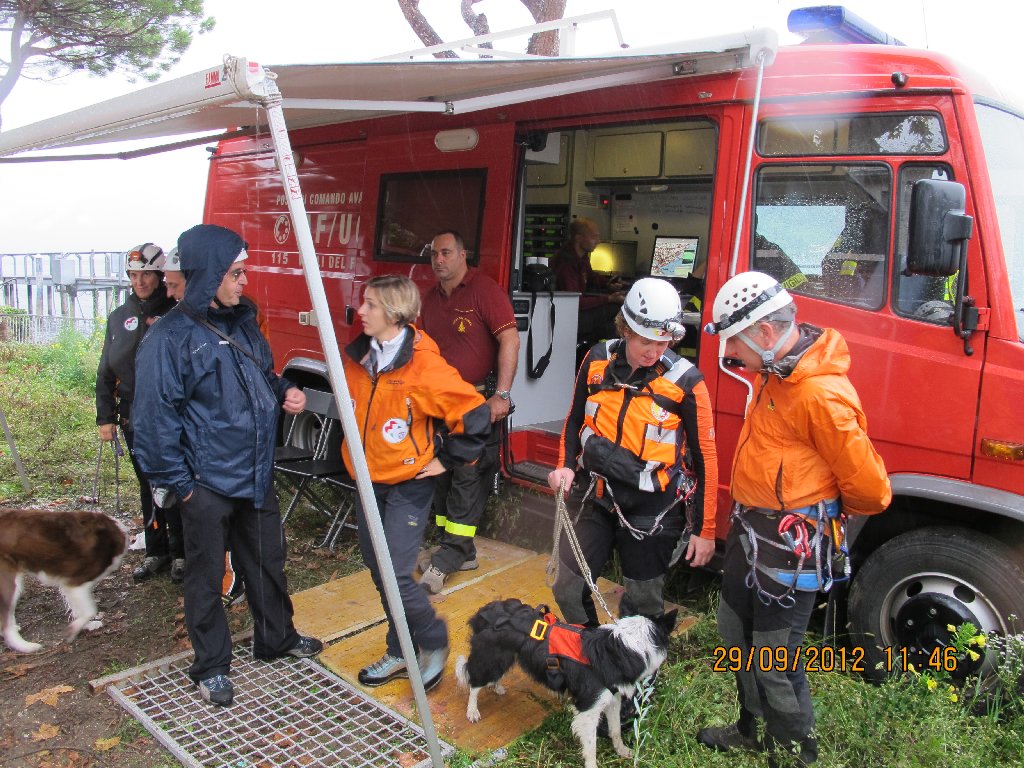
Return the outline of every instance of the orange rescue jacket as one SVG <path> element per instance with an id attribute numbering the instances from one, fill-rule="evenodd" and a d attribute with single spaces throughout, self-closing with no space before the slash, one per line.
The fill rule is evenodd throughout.
<path id="1" fill-rule="evenodd" d="M 373 375 L 368 367 L 370 359 L 370 337 L 363 334 L 346 348 L 343 363 L 371 479 L 377 483 L 394 484 L 411 479 L 436 455 L 447 468 L 478 459 L 490 431 L 490 413 L 482 396 L 443 359 L 435 342 L 422 331 L 410 325 L 405 329 L 406 337 L 394 359 L 387 367 Z M 354 473 L 347 436 L 342 448 L 343 460 L 349 472 Z M 442 448 L 437 450 L 441 440 L 438 431 L 441 426 L 447 426 Z"/>
<path id="2" fill-rule="evenodd" d="M 847 375 L 850 365 L 850 353 L 844 338 L 834 329 L 825 329 L 800 358 L 791 374 L 784 378 L 771 374 L 760 374 L 738 441 L 732 473 L 731 490 L 734 499 L 742 505 L 778 510 L 790 510 L 841 497 L 844 512 L 855 514 L 873 514 L 883 511 L 891 502 L 891 488 L 884 464 L 868 437 L 865 416 L 858 396 Z"/>

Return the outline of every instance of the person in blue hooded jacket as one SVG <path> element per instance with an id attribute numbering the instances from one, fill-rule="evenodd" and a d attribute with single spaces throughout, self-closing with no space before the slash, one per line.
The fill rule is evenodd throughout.
<path id="1" fill-rule="evenodd" d="M 230 634 L 221 594 L 225 549 L 230 546 L 235 567 L 241 572 L 254 622 L 253 655 L 260 660 L 288 655 L 305 658 L 322 651 L 322 642 L 296 633 L 284 569 L 285 550 L 279 507 L 273 485 L 273 461 L 278 413 L 298 414 L 304 409 L 305 396 L 297 387 L 274 373 L 270 348 L 259 329 L 252 306 L 244 302 L 246 243 L 234 231 L 216 225 L 198 225 L 178 237 L 180 265 L 187 281 L 184 299 L 153 328 L 140 346 L 136 362 L 136 410 L 147 414 L 147 429 L 136 436 L 136 450 L 143 470 L 154 486 L 174 493 L 181 501 L 187 564 L 184 587 L 185 621 L 195 657 L 188 673 L 207 702 L 225 707 L 233 702 L 233 688 L 228 676 L 232 657 Z"/>

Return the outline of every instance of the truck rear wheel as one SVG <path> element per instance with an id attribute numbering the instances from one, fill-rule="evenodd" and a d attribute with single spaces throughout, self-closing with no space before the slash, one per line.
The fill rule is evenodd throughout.
<path id="1" fill-rule="evenodd" d="M 868 676 L 878 680 L 903 669 L 903 658 L 918 669 L 927 669 L 930 651 L 947 644 L 950 634 L 948 627 L 970 622 L 982 633 L 1011 633 L 1024 617 L 1024 573 L 1012 548 L 987 535 L 963 528 L 933 527 L 907 532 L 889 541 L 869 556 L 852 581 L 848 606 L 852 643 L 864 651 Z M 979 671 L 986 659 L 958 665 L 955 678 Z"/>

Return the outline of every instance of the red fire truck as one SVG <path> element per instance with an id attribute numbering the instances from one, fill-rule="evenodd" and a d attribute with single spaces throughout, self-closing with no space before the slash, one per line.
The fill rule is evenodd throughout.
<path id="1" fill-rule="evenodd" d="M 987 84 L 943 55 L 899 46 L 832 8 L 795 12 L 791 25 L 822 41 L 822 25 L 856 42 L 777 47 L 771 32 L 751 32 L 680 48 L 597 59 L 396 62 L 275 68 L 288 117 L 292 155 L 337 337 L 342 345 L 360 329 L 354 317 L 367 279 L 382 272 L 406 274 L 425 287 L 434 281 L 423 247 L 437 229 L 452 227 L 464 234 L 472 263 L 510 291 L 523 340 L 504 470 L 517 508 L 506 520 L 509 531 L 550 530 L 551 499 L 537 492 L 557 456 L 557 441 L 573 386 L 577 348 L 591 341 L 577 334 L 578 295 L 522 291 L 525 267 L 550 260 L 575 216 L 597 221 L 604 243 L 592 256 L 593 268 L 628 278 L 656 274 L 693 285 L 704 310 L 689 319 L 699 329 L 721 284 L 736 272 L 754 268 L 777 276 L 794 294 L 802 320 L 840 329 L 852 348 L 852 379 L 864 402 L 870 433 L 890 472 L 895 498 L 886 513 L 863 521 L 851 536 L 854 576 L 847 590 L 836 590 L 831 622 L 874 662 L 890 665 L 894 651 L 926 652 L 948 639 L 947 625 L 968 622 L 985 631 L 1018 632 L 1024 609 L 1024 208 L 1024 114 L 1007 105 Z M 267 128 L 250 127 L 212 149 L 204 220 L 238 230 L 250 244 L 250 291 L 268 316 L 271 343 L 281 371 L 303 385 L 330 388 L 327 370 L 300 258 L 296 229 Z M 744 379 L 717 359 L 717 342 L 694 333 L 694 359 L 705 375 L 714 405 L 721 472 L 719 532 L 728 526 L 730 465 L 748 393 Z M 533 332 L 535 350 L 553 345 L 552 362 L 539 379 L 527 376 L 526 334 Z M 259 125 L 236 109 L 231 125 Z"/>

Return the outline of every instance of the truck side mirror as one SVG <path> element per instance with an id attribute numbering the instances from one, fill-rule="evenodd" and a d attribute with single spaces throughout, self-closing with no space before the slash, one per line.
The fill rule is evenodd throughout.
<path id="1" fill-rule="evenodd" d="M 974 218 L 965 214 L 966 193 L 964 185 L 956 182 L 930 179 L 920 179 L 913 184 L 911 196 L 909 246 L 906 271 L 911 274 L 947 277 L 956 273 L 960 268 L 966 240 L 971 238 Z"/>

